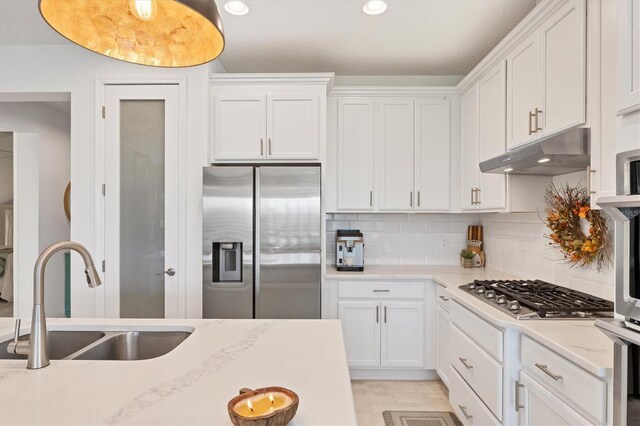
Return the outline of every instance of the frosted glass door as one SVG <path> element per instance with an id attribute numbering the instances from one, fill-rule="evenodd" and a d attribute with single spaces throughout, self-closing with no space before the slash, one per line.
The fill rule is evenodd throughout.
<path id="1" fill-rule="evenodd" d="M 105 282 L 111 291 L 107 300 L 107 311 L 121 318 L 161 318 L 177 316 L 177 296 L 173 294 L 178 286 L 177 255 L 177 184 L 178 176 L 176 164 L 179 156 L 177 140 L 177 86 L 110 86 L 106 92 L 105 155 Z"/>

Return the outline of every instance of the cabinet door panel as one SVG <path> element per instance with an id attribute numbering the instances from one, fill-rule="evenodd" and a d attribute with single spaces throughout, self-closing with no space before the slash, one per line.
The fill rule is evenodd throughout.
<path id="1" fill-rule="evenodd" d="M 226 94 L 214 96 L 214 160 L 229 160 L 262 159 L 265 151 L 266 136 L 265 132 L 266 126 L 266 96 L 258 95 L 259 96 L 240 94 Z"/>
<path id="2" fill-rule="evenodd" d="M 448 99 L 418 99 L 415 103 L 415 172 L 416 189 L 414 208 L 421 211 L 448 210 L 450 206 L 450 108 Z"/>
<path id="3" fill-rule="evenodd" d="M 314 94 L 294 93 L 296 94 L 280 94 L 267 96 L 267 136 L 268 140 L 267 155 L 269 159 L 318 159 L 319 119 L 319 102 L 318 95 Z"/>
<path id="4" fill-rule="evenodd" d="M 522 426 L 546 426 L 551 425 L 558 426 L 565 425 L 569 426 L 576 425 L 586 425 L 591 423 L 578 414 L 570 407 L 546 389 L 534 379 L 522 371 L 520 374 L 521 383 L 524 387 L 519 390 L 520 392 L 521 403 L 524 407 L 520 409 L 520 420 L 519 424 Z"/>
<path id="5" fill-rule="evenodd" d="M 463 94 L 461 101 L 461 155 L 462 159 L 461 164 L 461 208 L 464 210 L 474 210 L 477 206 L 473 203 L 474 195 L 473 191 L 478 185 L 478 176 L 480 172 L 478 165 L 479 135 L 479 86 L 477 82 L 473 87 Z"/>
<path id="6" fill-rule="evenodd" d="M 380 365 L 380 306 L 378 302 L 341 302 L 338 302 L 338 315 L 341 322 L 344 337 L 348 363 L 350 367 L 372 367 Z"/>
<path id="7" fill-rule="evenodd" d="M 414 199 L 414 101 L 410 99 L 384 99 L 379 102 L 379 145 L 380 149 L 379 162 L 380 166 L 379 181 L 379 194 L 380 198 L 378 206 L 380 210 L 413 210 Z"/>
<path id="8" fill-rule="evenodd" d="M 544 101 L 539 119 L 540 125 L 544 130 L 545 135 L 563 129 L 585 123 L 586 54 L 585 1 L 571 0 L 560 9 L 540 27 L 539 33 L 540 39 L 540 60 L 542 83 L 542 94 Z"/>
<path id="9" fill-rule="evenodd" d="M 382 342 L 381 365 L 392 367 L 422 367 L 424 363 L 424 302 L 390 302 L 382 304 Z"/>
<path id="10" fill-rule="evenodd" d="M 617 2 L 617 22 L 618 32 L 617 36 L 618 52 L 618 94 L 617 98 L 618 108 L 618 114 L 626 114 L 640 109 L 640 0 L 622 0 Z"/>
<path id="11" fill-rule="evenodd" d="M 539 75 L 539 48 L 537 31 L 522 42 L 508 55 L 507 60 L 507 149 L 526 142 L 540 136 L 540 131 L 530 135 L 529 130 L 534 127 L 528 114 L 541 106 L 539 92 L 540 92 Z"/>
<path id="12" fill-rule="evenodd" d="M 450 323 L 448 314 L 442 307 L 438 306 L 437 308 L 438 316 L 438 325 L 437 340 L 438 344 L 437 369 L 439 375 L 447 387 L 449 387 L 450 362 L 449 335 L 449 325 Z"/>
<path id="13" fill-rule="evenodd" d="M 339 99 L 338 104 L 338 186 L 337 190 L 338 196 L 337 206 L 339 210 L 352 210 L 361 211 L 372 210 L 375 201 L 374 186 L 374 154 L 375 150 L 374 135 L 374 101 L 370 99 Z"/>

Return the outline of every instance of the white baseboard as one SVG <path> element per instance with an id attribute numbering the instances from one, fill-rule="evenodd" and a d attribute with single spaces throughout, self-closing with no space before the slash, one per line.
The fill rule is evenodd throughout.
<path id="1" fill-rule="evenodd" d="M 436 371 L 437 370 L 419 369 L 357 369 L 351 368 L 350 373 L 351 379 L 356 380 L 432 380 L 440 378 Z"/>

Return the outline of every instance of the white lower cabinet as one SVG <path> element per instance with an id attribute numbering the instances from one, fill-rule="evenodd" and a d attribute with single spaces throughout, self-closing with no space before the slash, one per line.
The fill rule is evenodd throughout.
<path id="1" fill-rule="evenodd" d="M 519 393 L 516 403 L 520 403 L 519 414 L 519 424 L 523 426 L 558 426 L 565 425 L 570 426 L 591 424 L 588 420 L 581 416 L 568 405 L 533 378 L 525 372 L 521 372 L 520 377 L 520 388 L 517 390 Z"/>
<path id="2" fill-rule="evenodd" d="M 380 306 L 379 302 L 366 301 L 342 301 L 338 303 L 338 314 L 341 321 L 349 366 L 356 367 L 374 367 L 380 365 Z"/>
<path id="3" fill-rule="evenodd" d="M 437 342 L 438 346 L 437 359 L 437 372 L 441 379 L 447 387 L 450 387 L 451 366 L 449 344 L 449 326 L 450 322 L 449 317 L 449 313 L 439 305 L 437 308 L 438 316 Z"/>
<path id="4" fill-rule="evenodd" d="M 418 368 L 424 366 L 424 301 L 410 301 L 338 301 L 338 314 L 342 324 L 349 367 L 383 367 Z"/>
<path id="5" fill-rule="evenodd" d="M 449 391 L 449 401 L 453 408 L 456 415 L 463 425 L 475 425 L 479 426 L 500 425 L 500 421 L 494 417 L 490 410 L 486 407 L 480 398 L 476 394 L 467 384 L 457 372 L 452 370 Z"/>

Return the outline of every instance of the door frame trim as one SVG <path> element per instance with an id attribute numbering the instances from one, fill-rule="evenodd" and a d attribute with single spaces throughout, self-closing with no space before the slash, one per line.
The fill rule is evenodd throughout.
<path id="1" fill-rule="evenodd" d="M 104 259 L 105 253 L 104 245 L 105 243 L 104 198 L 102 194 L 102 185 L 105 180 L 104 160 L 105 140 L 105 127 L 102 115 L 102 107 L 104 106 L 106 86 L 115 85 L 177 85 L 179 93 L 179 142 L 179 159 L 178 164 L 179 178 L 179 223 L 178 287 L 178 318 L 186 318 L 186 233 L 187 229 L 186 216 L 186 171 L 187 153 L 186 149 L 187 131 L 187 78 L 183 76 L 109 76 L 95 77 L 95 110 L 94 193 L 94 223 L 95 257 L 99 263 Z M 94 308 L 94 318 L 106 318 L 106 305 L 105 286 L 101 286 L 95 289 Z M 100 277 L 104 278 L 103 272 L 99 271 Z"/>

